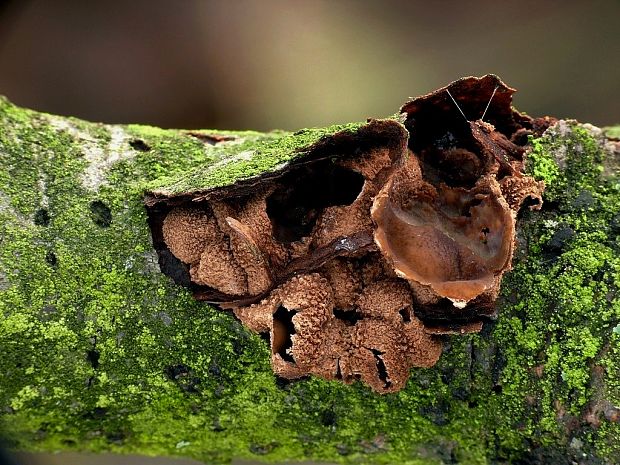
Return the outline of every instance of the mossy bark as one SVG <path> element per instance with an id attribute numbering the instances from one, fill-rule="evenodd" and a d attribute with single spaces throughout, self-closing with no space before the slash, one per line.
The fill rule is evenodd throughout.
<path id="1" fill-rule="evenodd" d="M 618 145 L 594 127 L 561 121 L 533 143 L 528 163 L 530 173 L 548 183 L 542 212 L 524 211 L 519 221 L 519 247 L 512 270 L 504 280 L 498 321 L 486 325 L 481 334 L 446 337 L 444 355 L 433 369 L 414 369 L 405 390 L 381 397 L 359 383 L 349 386 L 314 378 L 287 383 L 273 377 L 267 344 L 228 314 L 198 301 L 160 272 L 150 239 L 143 199 L 145 190 L 168 184 L 177 174 L 217 166 L 209 182 L 222 184 L 279 166 L 322 137 L 340 130 L 355 131 L 359 125 L 286 133 L 163 130 L 141 126 L 109 126 L 33 112 L 0 100 L 0 429 L 11 449 L 41 451 L 78 450 L 187 456 L 211 463 L 226 463 L 232 458 L 256 458 L 267 461 L 309 459 L 328 462 L 427 464 L 450 463 L 617 463 L 620 451 L 620 190 Z"/>

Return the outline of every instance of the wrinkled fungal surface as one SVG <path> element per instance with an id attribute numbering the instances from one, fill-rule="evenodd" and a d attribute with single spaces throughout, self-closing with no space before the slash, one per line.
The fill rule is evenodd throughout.
<path id="1" fill-rule="evenodd" d="M 193 290 L 195 297 L 232 311 L 248 328 L 269 337 L 275 374 L 290 379 L 311 374 L 348 383 L 359 379 L 381 394 L 404 388 L 411 367 L 433 367 L 442 352 L 442 335 L 480 331 L 484 320 L 495 316 L 495 303 L 503 274 L 509 269 L 515 244 L 515 218 L 522 205 L 540 209 L 543 184 L 523 174 L 528 135 L 541 133 L 550 123 L 550 119 L 533 119 L 520 114 L 511 107 L 512 90 L 491 74 L 481 78 L 465 78 L 403 105 L 401 120 L 372 120 L 357 129 L 325 137 L 292 155 L 288 162 L 267 173 L 240 180 L 231 185 L 169 194 L 153 191 L 146 198 L 150 224 L 162 271 Z"/>

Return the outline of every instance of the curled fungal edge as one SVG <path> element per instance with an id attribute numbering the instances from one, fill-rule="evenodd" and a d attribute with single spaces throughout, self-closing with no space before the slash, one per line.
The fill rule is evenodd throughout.
<path id="1" fill-rule="evenodd" d="M 161 190 L 148 193 L 146 201 L 153 238 L 163 272 L 191 288 L 195 297 L 229 309 L 252 330 L 270 337 L 273 371 L 285 378 L 298 378 L 310 374 L 349 383 L 359 379 L 381 394 L 404 388 L 411 367 L 433 367 L 442 352 L 441 335 L 480 331 L 484 320 L 495 316 L 495 303 L 503 274 L 509 269 L 515 244 L 515 216 L 526 200 L 530 208 L 540 208 L 544 185 L 523 174 L 528 135 L 541 134 L 552 121 L 548 118 L 533 119 L 520 114 L 511 107 L 512 90 L 492 74 L 481 78 L 464 78 L 434 92 L 406 103 L 402 108 L 402 124 L 393 120 L 373 120 L 353 131 L 342 131 L 320 138 L 288 162 L 256 177 L 241 179 L 224 187 L 204 188 L 171 194 Z"/>

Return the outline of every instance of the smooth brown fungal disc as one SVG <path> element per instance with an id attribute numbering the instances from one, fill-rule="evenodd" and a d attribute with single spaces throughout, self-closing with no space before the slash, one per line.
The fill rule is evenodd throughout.
<path id="1" fill-rule="evenodd" d="M 493 317 L 502 276 L 510 268 L 515 242 L 515 217 L 525 200 L 529 198 L 533 208 L 540 208 L 543 184 L 523 174 L 527 135 L 542 133 L 551 119 L 532 119 L 511 109 L 512 90 L 491 74 L 482 78 L 465 78 L 402 106 L 402 124 L 394 120 L 372 120 L 355 132 L 336 133 L 303 150 L 305 154 L 276 172 L 225 187 L 171 196 L 153 193 L 146 197 L 155 246 L 161 256 L 175 255 L 187 268 L 172 272 L 188 274 L 195 297 L 234 311 L 235 316 L 254 332 L 270 335 L 273 372 L 288 379 L 310 374 L 347 383 L 360 380 L 379 393 L 395 392 L 405 387 L 411 367 L 432 367 L 441 355 L 441 335 L 479 332 L 485 318 Z M 472 121 L 465 121 L 455 102 Z M 479 119 L 489 104 L 484 121 Z"/>

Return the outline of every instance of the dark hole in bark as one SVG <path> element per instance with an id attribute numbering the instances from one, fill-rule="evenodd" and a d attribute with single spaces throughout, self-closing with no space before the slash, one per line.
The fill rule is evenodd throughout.
<path id="1" fill-rule="evenodd" d="M 93 369 L 97 369 L 99 367 L 99 363 L 100 353 L 97 351 L 93 349 L 87 351 L 87 359 L 93 368 Z"/>
<path id="2" fill-rule="evenodd" d="M 44 208 L 43 208 L 36 211 L 34 217 L 34 221 L 35 225 L 39 226 L 43 226 L 47 227 L 49 224 L 50 220 L 50 216 L 48 210 Z"/>
<path id="3" fill-rule="evenodd" d="M 98 200 L 91 202 L 90 206 L 91 216 L 95 224 L 101 227 L 109 227 L 112 221 L 112 217 L 110 208 L 101 201 Z"/>
<path id="4" fill-rule="evenodd" d="M 46 262 L 52 267 L 55 268 L 57 267 L 57 263 L 58 263 L 56 255 L 52 251 L 48 251 L 45 257 Z"/>
<path id="5" fill-rule="evenodd" d="M 152 148 L 141 139 L 134 139 L 129 142 L 129 145 L 135 150 L 145 152 L 152 150 L 150 149 Z"/>
<path id="6" fill-rule="evenodd" d="M 288 351 L 292 346 L 292 341 L 291 336 L 296 333 L 292 318 L 298 312 L 286 309 L 284 306 L 280 306 L 273 316 L 274 321 L 273 336 L 273 352 L 279 354 L 285 361 L 293 363 L 295 362 L 294 358 Z"/>
<path id="7" fill-rule="evenodd" d="M 324 209 L 331 206 L 350 205 L 360 193 L 364 182 L 364 177 L 356 172 L 336 165 L 329 160 L 323 160 L 297 168 L 282 177 L 279 187 L 267 198 L 267 213 L 273 226 L 274 236 L 278 241 L 286 243 L 294 242 L 310 234 L 319 216 Z"/>
<path id="8" fill-rule="evenodd" d="M 393 384 L 389 380 L 389 376 L 384 362 L 382 358 L 383 352 L 375 349 L 370 349 L 375 359 L 376 364 L 380 380 L 384 382 L 384 388 L 388 388 Z"/>
<path id="9" fill-rule="evenodd" d="M 176 380 L 181 377 L 188 375 L 190 372 L 190 368 L 182 364 L 177 365 L 173 365 L 166 367 L 165 372 L 166 376 L 171 380 Z"/>
<path id="10" fill-rule="evenodd" d="M 333 313 L 336 318 L 344 321 L 347 326 L 353 326 L 364 317 L 361 314 L 355 310 L 351 310 L 333 309 Z"/>
<path id="11" fill-rule="evenodd" d="M 400 314 L 402 318 L 404 323 L 405 323 L 411 322 L 411 309 L 410 307 L 406 307 L 400 310 L 399 309 L 399 314 Z"/>
<path id="12" fill-rule="evenodd" d="M 333 409 L 329 407 L 329 409 L 324 410 L 321 415 L 321 423 L 325 426 L 332 426 L 336 425 L 336 420 L 337 418 L 335 413 Z"/>

